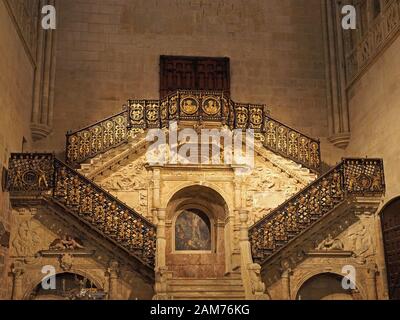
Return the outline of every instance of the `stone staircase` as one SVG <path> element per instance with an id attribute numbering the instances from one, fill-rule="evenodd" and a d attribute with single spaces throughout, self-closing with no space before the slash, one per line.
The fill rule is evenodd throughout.
<path id="1" fill-rule="evenodd" d="M 86 160 L 85 162 L 81 163 L 77 171 L 88 178 L 92 179 L 96 176 L 101 174 L 105 171 L 120 163 L 121 161 L 132 157 L 134 152 L 139 152 L 141 149 L 146 147 L 146 142 L 144 133 L 128 139 L 127 143 L 125 143 L 96 156 L 94 158 Z"/>
<path id="2" fill-rule="evenodd" d="M 241 276 L 239 273 L 221 278 L 204 278 L 200 279 L 188 278 L 176 278 L 168 280 L 167 288 L 169 297 L 170 295 L 173 300 L 245 300 L 245 293 Z"/>

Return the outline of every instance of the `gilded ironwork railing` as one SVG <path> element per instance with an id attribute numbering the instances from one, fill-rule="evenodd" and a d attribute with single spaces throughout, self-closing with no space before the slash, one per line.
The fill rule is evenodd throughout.
<path id="1" fill-rule="evenodd" d="M 12 154 L 10 160 L 7 181 L 7 188 L 10 192 L 19 193 L 42 193 L 52 199 L 82 221 L 113 242 L 121 247 L 147 265 L 154 266 L 156 237 L 156 227 L 142 216 L 135 211 L 70 167 L 57 159 L 51 154 Z"/>
<path id="2" fill-rule="evenodd" d="M 85 128 L 79 130 L 75 132 L 68 132 L 66 136 L 67 145 L 66 148 L 66 158 L 68 163 L 72 164 L 81 162 L 118 146 L 128 140 L 128 124 L 129 110 L 125 110 L 119 113 Z"/>
<path id="3" fill-rule="evenodd" d="M 320 145 L 318 140 L 309 137 L 285 125 L 269 116 L 265 105 L 256 104 L 234 103 L 224 92 L 202 91 L 185 91 L 181 90 L 160 100 L 129 100 L 125 110 L 118 114 L 79 131 L 67 133 L 67 162 L 72 164 L 82 162 L 119 145 L 125 142 L 134 131 L 167 127 L 171 121 L 219 122 L 233 129 L 253 129 L 264 142 L 265 146 L 271 150 L 302 164 L 315 171 L 319 171 L 320 165 Z"/>
<path id="4" fill-rule="evenodd" d="M 346 199 L 349 195 L 368 196 L 380 196 L 385 192 L 385 188 L 383 166 L 383 161 L 378 159 L 344 159 L 341 163 L 280 206 L 270 214 L 250 228 L 249 234 L 252 250 L 253 259 L 257 262 L 262 263 L 269 257 L 278 251 L 293 239 L 329 213 Z"/>
<path id="5" fill-rule="evenodd" d="M 283 156 L 293 160 L 317 172 L 319 171 L 321 163 L 320 141 L 309 137 L 295 130 L 268 116 L 264 117 L 264 137 L 263 142 L 265 147 Z"/>

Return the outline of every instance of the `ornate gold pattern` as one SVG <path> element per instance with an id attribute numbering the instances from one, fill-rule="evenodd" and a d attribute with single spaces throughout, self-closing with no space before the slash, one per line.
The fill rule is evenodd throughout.
<path id="1" fill-rule="evenodd" d="M 314 170 L 318 170 L 320 166 L 320 142 L 307 136 L 295 130 L 290 128 L 283 124 L 265 115 L 264 120 L 265 125 L 264 144 L 267 148 L 306 166 L 307 167 Z"/>
<path id="2" fill-rule="evenodd" d="M 80 162 L 97 155 L 121 144 L 128 138 L 128 115 L 127 110 L 116 115 L 99 122 L 89 127 L 73 133 L 67 133 L 67 146 L 66 150 L 67 156 L 67 161 L 70 163 Z"/>
<path id="3" fill-rule="evenodd" d="M 52 192 L 52 198 L 58 203 L 66 207 L 76 217 L 84 221 L 101 234 L 115 242 L 131 254 L 149 266 L 154 266 L 156 235 L 156 227 L 139 214 L 64 163 L 56 159 L 50 154 L 13 154 L 10 160 L 10 169 L 7 181 L 8 190 L 14 192 Z"/>
<path id="4" fill-rule="evenodd" d="M 273 119 L 266 115 L 264 105 L 235 103 L 222 92 L 192 91 L 179 91 L 161 100 L 129 100 L 127 110 L 117 115 L 99 122 L 85 129 L 72 133 L 67 133 L 67 162 L 72 163 L 79 163 L 117 146 L 126 141 L 134 130 L 145 130 L 151 128 L 164 128 L 168 126 L 168 122 L 173 120 L 208 121 L 220 122 L 224 125 L 228 125 L 232 129 L 253 129 L 257 135 L 267 148 L 304 165 L 317 172 L 320 166 L 320 150 L 319 141 L 311 138 Z"/>
<path id="5" fill-rule="evenodd" d="M 321 177 L 300 193 L 296 195 L 272 212 L 265 218 L 250 228 L 249 233 L 254 261 L 263 262 L 270 256 L 277 251 L 302 232 L 310 227 L 317 221 L 327 214 L 346 199 L 348 195 L 373 196 L 381 196 L 385 190 L 383 171 L 383 161 L 376 159 L 346 159 L 326 174 Z"/>
<path id="6" fill-rule="evenodd" d="M 195 98 L 188 96 L 190 97 L 186 97 L 181 100 L 181 111 L 186 115 L 192 116 L 193 115 L 197 112 L 199 108 L 198 106 L 198 102 Z"/>

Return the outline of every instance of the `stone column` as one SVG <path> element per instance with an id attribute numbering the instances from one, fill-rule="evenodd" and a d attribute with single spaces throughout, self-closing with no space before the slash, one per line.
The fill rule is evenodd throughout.
<path id="1" fill-rule="evenodd" d="M 41 26 L 41 19 L 38 19 L 38 33 L 36 55 L 35 60 L 36 66 L 35 73 L 33 99 L 31 122 L 31 130 L 33 140 L 38 140 L 44 138 L 51 132 L 53 124 L 54 85 L 55 78 L 56 50 L 56 34 L 55 30 L 44 30 Z M 47 5 L 51 5 L 56 6 L 56 0 L 40 0 L 40 7 Z"/>
<path id="2" fill-rule="evenodd" d="M 12 300 L 21 300 L 23 297 L 23 275 L 25 272 L 25 270 L 20 262 L 16 262 L 15 264 L 14 262 L 12 269 L 13 279 L 13 283 Z"/>
<path id="3" fill-rule="evenodd" d="M 377 290 L 376 281 L 377 269 L 376 265 L 372 265 L 368 267 L 368 272 L 366 282 L 367 291 L 368 299 L 371 300 L 377 300 Z"/>
<path id="4" fill-rule="evenodd" d="M 323 34 L 324 38 L 325 48 L 326 77 L 327 87 L 327 96 L 328 116 L 329 136 L 328 140 L 337 147 L 345 149 L 349 143 L 350 137 L 349 114 L 348 110 L 347 89 L 343 41 L 342 34 L 340 11 L 337 6 L 336 1 L 326 0 L 321 0 L 322 14 L 322 22 L 324 30 Z"/>
<path id="5" fill-rule="evenodd" d="M 160 188 L 161 172 L 160 168 L 155 167 L 154 169 L 153 167 L 153 188 L 152 207 L 155 209 L 160 207 L 160 200 L 161 202 L 160 195 Z"/>
<path id="6" fill-rule="evenodd" d="M 157 231 L 156 258 L 156 268 L 162 268 L 166 266 L 166 227 L 165 223 L 166 215 L 166 209 L 155 209 L 158 223 L 157 224 Z"/>
<path id="7" fill-rule="evenodd" d="M 109 279 L 109 292 L 108 299 L 111 300 L 116 300 L 119 298 L 118 295 L 118 288 L 119 268 L 119 264 L 117 261 L 113 260 L 109 263 L 108 273 Z"/>
<path id="8" fill-rule="evenodd" d="M 239 211 L 240 225 L 240 248 L 241 252 L 242 260 L 245 264 L 252 263 L 251 247 L 248 234 L 248 226 L 247 224 L 249 211 L 243 209 Z"/>

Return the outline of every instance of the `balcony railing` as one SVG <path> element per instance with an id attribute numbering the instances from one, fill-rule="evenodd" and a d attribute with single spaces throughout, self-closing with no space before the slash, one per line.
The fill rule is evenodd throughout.
<path id="1" fill-rule="evenodd" d="M 127 141 L 129 137 L 136 131 L 157 128 L 166 128 L 171 121 L 193 121 L 201 123 L 212 122 L 217 122 L 232 129 L 253 129 L 264 142 L 265 147 L 269 149 L 304 165 L 314 171 L 319 171 L 320 165 L 320 145 L 318 140 L 309 137 L 293 129 L 270 117 L 266 111 L 265 105 L 236 103 L 222 92 L 192 91 L 179 91 L 161 100 L 129 100 L 125 110 L 120 113 L 81 130 L 67 133 L 67 162 L 71 164 L 80 163 L 119 145 Z"/>
<path id="2" fill-rule="evenodd" d="M 385 191 L 383 161 L 378 159 L 345 159 L 341 163 L 280 206 L 263 219 L 250 228 L 249 234 L 252 250 L 253 258 L 257 263 L 262 263 L 285 246 L 292 240 L 319 220 L 327 215 L 340 204 L 350 195 L 361 196 L 381 196 Z"/>
<path id="3" fill-rule="evenodd" d="M 135 211 L 67 165 L 57 159 L 51 154 L 12 154 L 10 159 L 7 177 L 7 189 L 12 193 L 17 195 L 26 194 L 41 194 L 52 199 L 56 203 L 64 207 L 73 215 L 138 259 L 150 267 L 154 266 L 156 238 L 156 228 L 152 223 Z"/>

